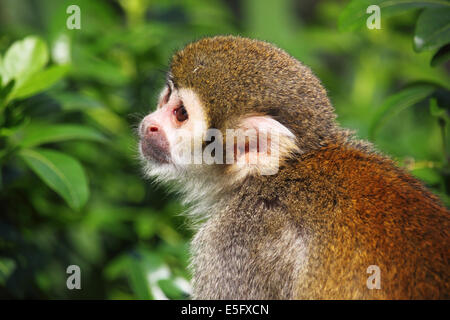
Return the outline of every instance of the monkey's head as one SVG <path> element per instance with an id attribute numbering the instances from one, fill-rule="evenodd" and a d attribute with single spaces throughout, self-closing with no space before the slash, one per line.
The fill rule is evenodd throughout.
<path id="1" fill-rule="evenodd" d="M 147 174 L 164 179 L 181 179 L 186 176 L 223 183 L 233 182 L 248 175 L 276 173 L 279 164 L 285 160 L 321 147 L 339 138 L 342 134 L 335 123 L 335 115 L 324 88 L 308 68 L 282 50 L 265 42 L 233 36 L 220 36 L 212 38 L 206 38 L 188 45 L 174 55 L 171 62 L 166 85 L 160 96 L 157 110 L 145 117 L 139 127 L 141 156 L 146 160 Z"/>

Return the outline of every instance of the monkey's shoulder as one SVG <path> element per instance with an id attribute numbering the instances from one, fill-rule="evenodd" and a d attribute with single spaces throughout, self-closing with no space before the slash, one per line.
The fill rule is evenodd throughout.
<path id="1" fill-rule="evenodd" d="M 379 211 L 406 208 L 445 213 L 449 213 L 442 205 L 439 199 L 434 195 L 418 180 L 405 170 L 397 166 L 391 159 L 374 152 L 368 152 L 349 145 L 332 145 L 303 156 L 281 168 L 278 176 L 274 178 L 274 183 L 290 190 L 289 194 L 306 196 L 309 201 L 320 199 L 324 202 L 330 202 L 334 205 L 346 205 L 377 209 Z"/>

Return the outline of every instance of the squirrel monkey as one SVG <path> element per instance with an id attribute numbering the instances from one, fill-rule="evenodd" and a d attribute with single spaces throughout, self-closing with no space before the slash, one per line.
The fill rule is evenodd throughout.
<path id="1" fill-rule="evenodd" d="M 189 44 L 172 58 L 165 88 L 161 93 L 156 111 L 146 116 L 139 125 L 140 149 L 146 175 L 160 181 L 175 183 L 185 202 L 189 204 L 196 231 L 192 244 L 193 299 L 449 299 L 449 211 L 416 179 L 389 159 L 373 150 L 370 143 L 354 139 L 351 132 L 340 127 L 335 120 L 336 116 L 324 88 L 308 67 L 269 43 L 235 36 L 216 36 Z"/>

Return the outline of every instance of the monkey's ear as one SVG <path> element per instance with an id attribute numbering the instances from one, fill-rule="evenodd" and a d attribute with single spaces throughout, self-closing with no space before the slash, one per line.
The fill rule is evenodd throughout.
<path id="1" fill-rule="evenodd" d="M 298 151 L 295 135 L 285 126 L 271 117 L 258 115 L 245 118 L 240 124 L 237 130 L 233 131 L 231 138 L 227 129 L 227 151 L 231 151 L 234 162 L 230 170 L 239 173 L 240 176 L 255 173 L 263 175 L 277 174 L 280 163 L 292 153 Z M 233 149 L 229 148 L 229 139 L 232 138 Z M 229 152 L 227 152 L 227 164 L 230 160 Z"/>

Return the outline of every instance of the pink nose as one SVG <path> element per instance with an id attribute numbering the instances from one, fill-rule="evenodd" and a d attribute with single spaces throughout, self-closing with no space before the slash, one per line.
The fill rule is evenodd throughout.
<path id="1" fill-rule="evenodd" d="M 155 135 L 153 134 L 158 133 L 162 132 L 160 127 L 155 120 L 150 116 L 146 116 L 143 120 L 141 124 L 140 130 L 140 134 L 141 138 L 151 135 Z"/>
<path id="2" fill-rule="evenodd" d="M 148 115 L 142 122 L 140 130 L 140 146 L 142 153 L 148 160 L 152 161 L 156 161 L 162 163 L 168 163 L 170 158 L 169 144 L 165 134 L 163 126 L 158 124 L 158 119 L 155 119 Z"/>

